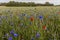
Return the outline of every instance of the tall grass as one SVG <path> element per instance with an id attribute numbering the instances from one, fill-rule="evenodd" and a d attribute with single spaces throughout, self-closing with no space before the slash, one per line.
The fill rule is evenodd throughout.
<path id="1" fill-rule="evenodd" d="M 9 7 L 1 7 L 0 10 L 1 8 L 0 13 L 0 40 L 60 40 L 60 14 L 59 11 L 60 13 L 60 8 L 58 7 L 11 7 L 13 8 Z"/>

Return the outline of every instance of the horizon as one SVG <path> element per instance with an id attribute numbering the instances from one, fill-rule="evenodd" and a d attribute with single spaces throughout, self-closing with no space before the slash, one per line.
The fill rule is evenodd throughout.
<path id="1" fill-rule="evenodd" d="M 58 0 L 0 0 L 0 3 L 9 2 L 10 1 L 21 2 L 31 2 L 40 3 L 45 4 L 43 3 L 48 2 L 55 5 L 60 5 L 60 1 Z"/>

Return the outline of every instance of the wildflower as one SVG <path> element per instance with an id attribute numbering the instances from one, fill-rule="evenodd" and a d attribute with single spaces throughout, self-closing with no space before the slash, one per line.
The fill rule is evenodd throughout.
<path id="1" fill-rule="evenodd" d="M 31 39 L 32 40 L 34 40 L 33 36 Z"/>
<path id="2" fill-rule="evenodd" d="M 19 35 L 15 33 L 14 36 L 15 37 L 17 37 Z"/>
<path id="3" fill-rule="evenodd" d="M 22 14 L 22 16 L 27 16 L 27 14 Z"/>
<path id="4" fill-rule="evenodd" d="M 40 33 L 38 31 L 36 34 L 37 39 L 38 38 L 40 37 Z"/>
<path id="5" fill-rule="evenodd" d="M 11 29 L 10 34 L 14 34 L 14 30 L 12 30 Z"/>
<path id="6" fill-rule="evenodd" d="M 39 16 L 40 19 L 43 19 L 43 16 Z"/>
<path id="7" fill-rule="evenodd" d="M 32 22 L 34 19 L 34 17 L 31 16 L 30 19 Z"/>
<path id="8" fill-rule="evenodd" d="M 12 40 L 12 37 L 9 37 L 8 40 Z"/>
<path id="9" fill-rule="evenodd" d="M 46 30 L 46 26 L 43 26 L 43 30 Z"/>

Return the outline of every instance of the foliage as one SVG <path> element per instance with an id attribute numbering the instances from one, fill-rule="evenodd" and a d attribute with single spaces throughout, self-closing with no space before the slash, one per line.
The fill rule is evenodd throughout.
<path id="1" fill-rule="evenodd" d="M 0 5 L 3 6 L 54 6 L 54 4 L 49 4 L 51 3 L 47 2 L 44 4 L 37 3 L 31 2 L 25 3 L 27 2 L 19 2 L 11 1 L 7 3 L 1 3 Z"/>
<path id="2" fill-rule="evenodd" d="M 0 15 L 0 40 L 60 40 L 60 13 L 59 15 L 60 8 L 56 7 L 3 7 L 5 8 L 1 7 L 0 10 L 1 8 Z"/>

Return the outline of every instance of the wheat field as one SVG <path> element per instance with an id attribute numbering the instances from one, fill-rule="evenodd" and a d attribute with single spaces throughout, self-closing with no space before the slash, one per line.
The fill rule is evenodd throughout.
<path id="1" fill-rule="evenodd" d="M 46 6 L 32 7 L 8 7 L 0 6 L 0 40 L 60 40 L 60 7 L 52 6 Z"/>

